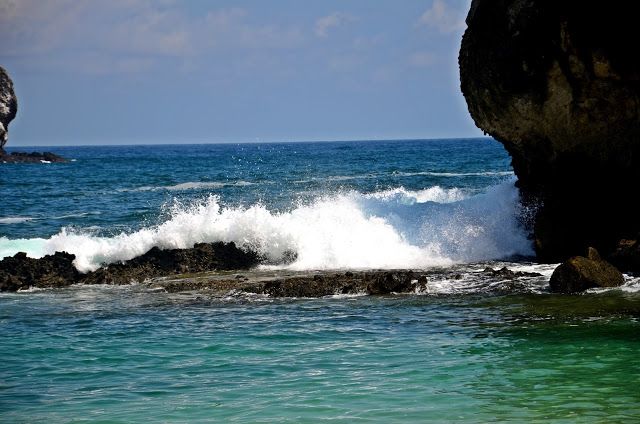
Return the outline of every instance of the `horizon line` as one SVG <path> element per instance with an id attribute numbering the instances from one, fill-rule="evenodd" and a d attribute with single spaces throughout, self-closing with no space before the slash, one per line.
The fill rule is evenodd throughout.
<path id="1" fill-rule="evenodd" d="M 486 139 L 492 139 L 492 136 L 484 135 L 486 136 L 462 137 L 448 137 L 426 138 L 400 138 L 378 139 L 340 139 L 318 140 L 294 140 L 274 141 L 270 140 L 266 141 L 201 141 L 180 143 L 174 142 L 152 142 L 148 143 L 142 142 L 98 144 L 54 144 L 46 145 L 34 144 L 17 146 L 8 144 L 4 146 L 5 151 L 15 148 L 23 149 L 24 148 L 35 148 L 78 147 L 97 147 L 132 146 L 182 146 L 205 145 L 225 145 L 244 144 L 248 145 L 263 144 L 288 144 L 317 143 L 364 142 L 379 142 L 424 141 L 448 141 L 463 140 Z"/>

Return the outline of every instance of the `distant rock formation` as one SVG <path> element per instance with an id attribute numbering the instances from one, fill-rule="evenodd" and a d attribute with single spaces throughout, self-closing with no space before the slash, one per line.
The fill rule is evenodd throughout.
<path id="1" fill-rule="evenodd" d="M 473 0 L 467 19 L 468 27 L 463 38 L 459 58 L 461 85 L 470 113 L 478 127 L 504 144 L 510 154 L 524 203 L 540 204 L 533 231 L 536 251 L 539 259 L 546 262 L 558 262 L 586 251 L 588 246 L 594 246 L 608 257 L 621 239 L 636 239 L 640 231 L 640 218 L 629 202 L 638 197 L 640 190 L 640 57 L 635 50 L 640 34 L 634 2 L 619 0 L 604 1 L 588 0 L 577 2 L 533 0 Z"/>
<path id="2" fill-rule="evenodd" d="M 17 98 L 14 91 L 13 82 L 4 68 L 0 66 L 0 163 L 45 163 L 68 162 L 68 160 L 50 152 L 41 153 L 37 152 L 28 153 L 22 152 L 13 152 L 9 154 L 3 149 L 8 140 L 8 127 L 10 122 L 15 118 L 17 111 Z"/>
<path id="3" fill-rule="evenodd" d="M 50 152 L 33 152 L 29 153 L 25 152 L 12 152 L 9 154 L 3 151 L 0 151 L 0 163 L 61 163 L 68 162 L 67 159 Z"/>
<path id="4" fill-rule="evenodd" d="M 15 118 L 17 111 L 17 99 L 14 92 L 13 83 L 11 79 L 4 68 L 0 66 L 0 154 L 2 154 L 4 146 L 8 139 L 8 125 Z"/>

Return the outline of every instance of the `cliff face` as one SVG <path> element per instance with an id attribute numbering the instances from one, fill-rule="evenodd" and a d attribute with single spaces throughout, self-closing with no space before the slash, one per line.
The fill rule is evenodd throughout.
<path id="1" fill-rule="evenodd" d="M 15 118 L 17 110 L 17 99 L 14 92 L 13 83 L 4 68 L 0 67 L 0 152 L 1 152 L 8 139 L 8 124 Z"/>
<path id="2" fill-rule="evenodd" d="M 459 57 L 462 91 L 476 125 L 502 143 L 510 154 L 524 201 L 540 204 L 534 230 L 535 248 L 542 261 L 559 261 L 573 255 L 584 254 L 588 246 L 596 247 L 605 254 L 613 251 L 618 240 L 625 238 L 636 238 L 640 230 L 640 217 L 629 202 L 640 190 L 640 57 L 637 53 L 640 31 L 632 2 L 622 0 L 573 2 L 545 0 L 473 0 L 468 17 Z"/>

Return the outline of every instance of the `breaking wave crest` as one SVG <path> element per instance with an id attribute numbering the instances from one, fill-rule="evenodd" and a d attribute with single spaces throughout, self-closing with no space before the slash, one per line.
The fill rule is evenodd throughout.
<path id="1" fill-rule="evenodd" d="M 247 207 L 222 207 L 218 196 L 211 196 L 197 203 L 183 204 L 176 202 L 169 206 L 171 216 L 161 224 L 110 237 L 101 237 L 67 229 L 47 239 L 11 240 L 0 237 L 0 255 L 7 256 L 23 250 L 34 258 L 60 250 L 76 254 L 75 266 L 82 272 L 97 269 L 101 264 L 131 259 L 144 253 L 154 246 L 162 248 L 188 248 L 199 242 L 226 241 L 255 250 L 277 266 L 298 270 L 317 269 L 424 268 L 462 262 L 504 258 L 511 255 L 532 255 L 530 244 L 518 222 L 518 193 L 511 180 L 491 188 L 484 193 L 472 196 L 466 195 L 460 190 L 435 187 L 419 191 L 411 191 L 401 188 L 368 194 L 351 192 L 322 196 L 310 203 L 293 205 L 287 212 L 275 212 L 260 204 Z M 295 252 L 295 260 L 287 265 L 282 261 Z"/>

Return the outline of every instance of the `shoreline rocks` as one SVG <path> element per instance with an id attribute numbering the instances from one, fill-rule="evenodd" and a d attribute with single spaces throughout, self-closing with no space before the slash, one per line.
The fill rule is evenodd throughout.
<path id="1" fill-rule="evenodd" d="M 260 259 L 256 253 L 240 249 L 233 243 L 215 242 L 217 243 L 200 243 L 189 249 L 172 249 L 164 250 L 154 247 L 144 254 L 129 261 L 106 265 L 93 272 L 85 274 L 79 273 L 73 264 L 76 255 L 60 252 L 37 259 L 27 257 L 25 253 L 21 252 L 0 261 L 0 292 L 22 290 L 31 288 L 64 287 L 76 284 L 113 284 L 118 285 L 142 282 L 147 279 L 164 276 L 211 271 L 248 269 L 257 265 Z"/>
<path id="2" fill-rule="evenodd" d="M 620 239 L 635 239 L 640 232 L 640 221 L 634 208 L 622 203 L 637 194 L 640 171 L 640 56 L 631 53 L 629 41 L 638 39 L 640 35 L 632 3 L 618 0 L 606 4 L 597 0 L 587 0 L 578 4 L 570 2 L 545 2 L 534 0 L 473 0 L 466 22 L 468 27 L 463 37 L 459 57 L 461 88 L 471 115 L 478 127 L 502 143 L 510 154 L 524 205 L 538 208 L 532 233 L 538 259 L 543 262 L 559 262 L 583 252 L 591 245 L 608 258 L 615 250 Z"/>

